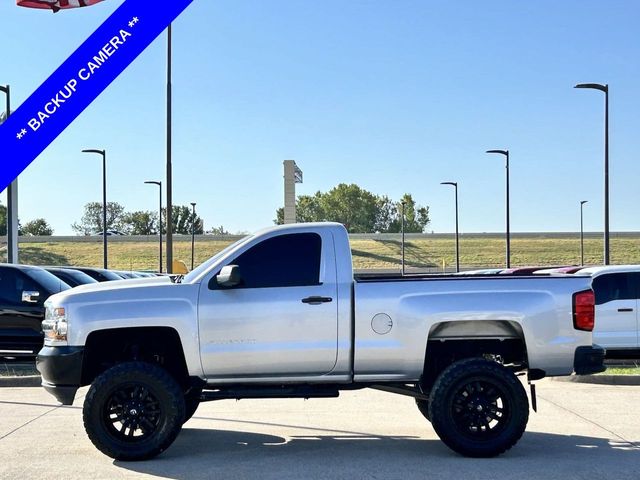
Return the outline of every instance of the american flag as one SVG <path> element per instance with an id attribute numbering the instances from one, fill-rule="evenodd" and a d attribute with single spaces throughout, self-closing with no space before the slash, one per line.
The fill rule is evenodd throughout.
<path id="1" fill-rule="evenodd" d="M 55 13 L 61 9 L 65 9 L 89 6 L 100 2 L 104 0 L 15 0 L 18 6 L 33 8 L 48 9 L 53 10 Z"/>

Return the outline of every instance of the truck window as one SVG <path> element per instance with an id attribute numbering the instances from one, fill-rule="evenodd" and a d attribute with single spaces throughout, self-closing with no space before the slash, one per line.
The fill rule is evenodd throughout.
<path id="1" fill-rule="evenodd" d="M 24 275 L 23 273 L 12 268 L 0 268 L 0 302 L 7 305 L 18 306 L 23 305 L 22 300 L 22 291 L 39 291 L 42 298 L 46 292 L 31 279 Z"/>
<path id="2" fill-rule="evenodd" d="M 315 233 L 298 233 L 296 234 L 288 234 L 270 238 L 259 243 L 248 250 L 229 263 L 239 266 L 243 282 L 239 288 L 258 288 L 304 286 L 319 285 L 321 254 L 321 237 Z"/>
<path id="3" fill-rule="evenodd" d="M 639 275 L 631 272 L 625 272 L 623 273 L 615 273 L 603 275 L 596 277 L 593 282 L 593 287 L 595 295 L 596 303 L 598 305 L 617 300 L 626 300 L 638 298 L 638 283 Z"/>
<path id="4" fill-rule="evenodd" d="M 45 289 L 48 290 L 48 294 L 52 294 L 61 292 L 70 288 L 67 284 L 50 273 L 44 270 L 36 269 L 26 269 L 26 275 L 37 282 L 42 286 L 39 290 Z"/>

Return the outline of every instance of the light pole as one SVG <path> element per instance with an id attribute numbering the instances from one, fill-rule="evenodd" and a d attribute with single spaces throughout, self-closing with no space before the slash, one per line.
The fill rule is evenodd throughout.
<path id="1" fill-rule="evenodd" d="M 172 123 L 172 86 L 171 82 L 172 76 L 172 35 L 171 24 L 169 24 L 167 32 L 167 74 L 166 111 L 167 116 L 166 121 L 166 180 L 167 184 L 166 209 L 166 246 L 167 252 L 166 256 L 168 273 L 173 273 L 173 259 L 172 216 Z"/>
<path id="2" fill-rule="evenodd" d="M 163 269 L 162 243 L 162 181 L 145 181 L 144 184 L 153 184 L 159 186 L 159 273 L 162 273 Z"/>
<path id="3" fill-rule="evenodd" d="M 405 274 L 405 206 L 406 202 L 401 200 L 401 275 L 404 276 Z"/>
<path id="4" fill-rule="evenodd" d="M 192 238 L 191 251 L 191 269 L 192 271 L 194 267 L 194 263 L 195 241 L 195 229 L 196 217 L 195 208 L 196 204 L 195 202 L 191 202 L 192 210 L 192 230 L 191 234 Z"/>
<path id="5" fill-rule="evenodd" d="M 458 182 L 441 182 L 441 185 L 452 185 L 455 189 L 455 239 L 456 261 L 456 272 L 460 272 L 459 249 L 459 239 L 458 216 Z"/>
<path id="6" fill-rule="evenodd" d="M 510 260 L 510 197 L 509 170 L 509 151 L 496 149 L 497 150 L 487 150 L 486 153 L 492 153 L 504 155 L 506 159 L 506 268 L 510 268 L 511 265 Z"/>
<path id="7" fill-rule="evenodd" d="M 585 200 L 582 200 L 584 201 L 580 201 L 580 241 L 581 261 L 581 265 L 584 265 L 584 240 L 583 219 L 583 206 L 589 201 Z"/>
<path id="8" fill-rule="evenodd" d="M 609 98 L 608 93 L 609 91 L 608 84 L 585 83 L 575 85 L 574 88 L 593 89 L 602 91 L 605 95 L 605 119 L 604 123 L 605 137 L 604 141 L 605 145 L 604 162 L 604 265 L 610 265 L 610 245 L 609 222 L 609 124 Z"/>
<path id="9" fill-rule="evenodd" d="M 17 178 L 11 182 L 7 188 L 7 263 L 18 263 L 18 217 L 17 213 L 18 207 L 18 183 Z M 6 99 L 5 122 L 11 114 L 10 95 L 10 85 L 0 86 L 0 91 L 6 94 Z"/>
<path id="10" fill-rule="evenodd" d="M 103 164 L 103 232 L 102 230 L 103 238 L 103 268 L 107 269 L 107 211 L 106 188 L 106 150 L 90 149 L 85 149 L 81 151 L 84 153 L 93 153 L 98 154 L 102 156 Z"/>

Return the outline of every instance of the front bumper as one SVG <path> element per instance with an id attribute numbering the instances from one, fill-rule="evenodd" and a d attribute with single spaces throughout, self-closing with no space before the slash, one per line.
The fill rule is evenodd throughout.
<path id="1" fill-rule="evenodd" d="M 36 367 L 41 374 L 42 378 L 42 386 L 60 402 L 64 405 L 71 405 L 74 400 L 76 392 L 81 385 L 82 365 L 84 351 L 84 347 L 71 346 L 49 347 L 45 346 L 39 352 L 36 359 Z"/>
<path id="2" fill-rule="evenodd" d="M 574 370 L 577 375 L 588 375 L 598 373 L 605 371 L 606 367 L 604 364 L 605 354 L 606 353 L 605 349 L 597 345 L 591 346 L 581 346 L 576 349 L 574 359 Z"/>

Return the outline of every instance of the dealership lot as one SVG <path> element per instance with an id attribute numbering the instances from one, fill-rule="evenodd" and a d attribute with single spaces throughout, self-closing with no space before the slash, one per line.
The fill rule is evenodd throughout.
<path id="1" fill-rule="evenodd" d="M 81 407 L 86 388 L 80 391 L 73 407 L 57 407 L 55 401 L 41 388 L 1 388 L 0 393 L 0 478 L 12 479 L 158 478 L 182 479 L 203 478 L 378 478 L 465 478 L 536 479 L 601 478 L 636 479 L 640 477 L 640 387 L 592 385 L 545 380 L 538 383 L 538 414 L 531 412 L 528 429 L 520 443 L 504 456 L 486 460 L 463 458 L 449 451 L 437 438 L 431 427 L 419 414 L 412 399 L 370 390 L 343 393 L 340 399 L 219 401 L 202 404 L 170 449 L 155 460 L 135 463 L 117 462 L 99 453 L 87 439 L 82 424 Z"/>

